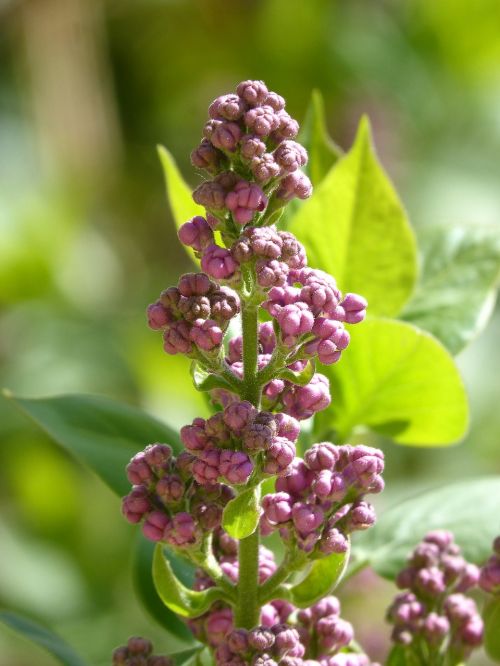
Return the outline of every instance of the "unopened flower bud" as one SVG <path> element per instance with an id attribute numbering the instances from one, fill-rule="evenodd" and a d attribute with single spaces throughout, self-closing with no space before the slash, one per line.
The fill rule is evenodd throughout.
<path id="1" fill-rule="evenodd" d="M 164 539 L 164 533 L 171 523 L 170 519 L 166 514 L 160 511 L 153 511 L 147 515 L 146 519 L 143 525 L 143 532 L 146 537 L 147 538 L 153 541 L 160 541 Z"/>
<path id="2" fill-rule="evenodd" d="M 268 200 L 261 188 L 256 184 L 241 180 L 234 187 L 225 198 L 225 204 L 232 213 L 235 221 L 239 224 L 244 225 L 251 221 L 257 212 L 262 212 L 267 205 Z"/>
<path id="3" fill-rule="evenodd" d="M 232 278 L 237 269 L 237 265 L 230 251 L 217 245 L 213 244 L 207 247 L 204 252 L 201 261 L 201 267 L 209 275 L 219 280 Z"/>
<path id="4" fill-rule="evenodd" d="M 196 216 L 181 226 L 178 232 L 179 240 L 185 245 L 191 247 L 197 251 L 201 251 L 205 247 L 214 242 L 213 232 L 206 220 L 206 219 L 200 216 Z"/>

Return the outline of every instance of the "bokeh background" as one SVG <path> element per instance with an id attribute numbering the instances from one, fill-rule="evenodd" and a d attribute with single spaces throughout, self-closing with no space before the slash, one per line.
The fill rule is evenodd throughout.
<path id="1" fill-rule="evenodd" d="M 197 183 L 188 155 L 199 139 L 209 101 L 245 78 L 260 78 L 287 98 L 290 114 L 302 119 L 313 87 L 323 91 L 330 133 L 341 146 L 348 149 L 361 113 L 370 114 L 380 158 L 396 183 L 416 230 L 424 224 L 465 222 L 500 224 L 500 3 L 495 0 L 131 0 L 0 0 L 0 383 L 20 395 L 34 396 L 68 392 L 98 392 L 141 405 L 177 426 L 207 410 L 191 386 L 185 360 L 164 356 L 158 337 L 145 327 L 144 307 L 190 265 L 178 242 L 165 200 L 163 180 L 154 145 L 168 145 L 191 184 Z M 134 531 L 121 519 L 118 499 L 91 473 L 81 468 L 3 401 L 0 407 L 0 604 L 45 620 L 95 664 L 108 664 L 111 649 L 135 632 L 154 637 L 160 649 L 170 646 L 136 603 L 129 574 L 130 546 Z M 421 488 L 468 476 L 500 471 L 499 440 L 500 317 L 497 311 L 486 332 L 458 357 L 473 409 L 470 433 L 462 445 L 444 450 L 416 450 L 386 444 L 389 454 L 387 502 Z M 347 618 L 361 617 L 360 639 L 378 656 L 388 637 L 379 610 L 394 591 L 367 573 L 344 594 Z M 50 666 L 54 660 L 0 627 L 0 666 Z"/>

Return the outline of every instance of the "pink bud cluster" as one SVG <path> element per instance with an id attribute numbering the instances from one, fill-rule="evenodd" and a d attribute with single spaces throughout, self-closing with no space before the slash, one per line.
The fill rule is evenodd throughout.
<path id="1" fill-rule="evenodd" d="M 339 290 L 333 277 L 319 270 L 305 267 L 290 272 L 286 283 L 272 288 L 268 294 L 268 299 L 263 305 L 280 326 L 280 343 L 289 348 L 300 358 L 317 358 L 321 363 L 329 365 L 338 361 L 343 350 L 348 346 L 350 339 L 348 331 L 344 328 L 344 323 L 353 324 L 359 323 L 365 318 L 367 303 L 365 299 L 357 294 L 349 293 L 343 296 Z"/>
<path id="2" fill-rule="evenodd" d="M 112 666 L 173 666 L 174 663 L 172 659 L 166 656 L 158 655 L 153 655 L 153 645 L 149 640 L 139 637 L 132 637 L 128 640 L 127 645 L 115 649 L 112 656 Z"/>
<path id="3" fill-rule="evenodd" d="M 236 225 L 244 225 L 253 221 L 258 213 L 262 213 L 267 207 L 270 195 L 283 204 L 295 196 L 304 199 L 311 195 L 312 189 L 310 181 L 300 170 L 307 162 L 307 151 L 293 139 L 298 135 L 299 125 L 285 110 L 285 101 L 280 95 L 269 91 L 263 81 L 244 81 L 237 86 L 236 92 L 220 96 L 213 101 L 209 108 L 209 119 L 203 129 L 203 140 L 191 154 L 191 160 L 194 166 L 214 176 L 212 180 L 203 182 L 195 191 L 193 195 L 195 202 L 205 207 L 208 213 L 226 224 L 228 212 Z M 232 183 L 229 174 L 234 176 Z"/>
<path id="4" fill-rule="evenodd" d="M 228 405 L 222 412 L 218 412 L 208 419 L 196 418 L 191 425 L 184 426 L 181 430 L 181 440 L 193 458 L 190 470 L 196 481 L 201 484 L 210 484 L 224 481 L 234 485 L 246 484 L 256 467 L 261 474 L 282 475 L 286 473 L 295 456 L 295 445 L 299 432 L 298 423 L 291 416 L 259 411 L 247 401 L 237 401 Z"/>
<path id="5" fill-rule="evenodd" d="M 223 341 L 224 333 L 231 319 L 239 313 L 240 304 L 238 295 L 227 287 L 221 287 L 214 282 L 204 273 L 188 273 L 179 278 L 178 286 L 169 288 L 162 293 L 159 300 L 149 306 L 147 312 L 149 325 L 153 330 L 163 330 L 164 350 L 169 354 L 184 354 L 195 357 L 197 351 L 209 354 L 217 353 Z"/>
<path id="6" fill-rule="evenodd" d="M 395 642 L 405 646 L 411 651 L 415 645 L 417 655 L 420 638 L 426 642 L 431 654 L 441 654 L 445 651 L 459 661 L 468 658 L 473 649 L 481 645 L 483 637 L 483 622 L 473 599 L 464 594 L 478 585 L 480 574 L 478 567 L 467 562 L 462 556 L 458 545 L 454 542 L 452 533 L 442 530 L 437 530 L 426 535 L 410 556 L 407 567 L 401 571 L 396 580 L 398 587 L 408 590 L 397 595 L 387 614 L 389 622 L 394 625 L 392 637 Z"/>
<path id="7" fill-rule="evenodd" d="M 134 456 L 127 467 L 127 477 L 133 485 L 131 492 L 122 499 L 122 513 L 131 524 L 142 523 L 143 534 L 149 539 L 156 542 L 162 541 L 175 548 L 187 549 L 196 548 L 200 545 L 203 535 L 220 526 L 223 508 L 234 495 L 233 491 L 227 485 L 212 483 L 208 486 L 199 483 L 193 479 L 190 473 L 192 462 L 192 456 L 185 452 L 175 458 L 169 445 L 156 443 L 149 446 Z"/>
<path id="8" fill-rule="evenodd" d="M 336 552 L 342 553 L 348 550 L 348 535 L 354 531 L 368 529 L 376 520 L 374 508 L 363 500 L 364 494 L 380 492 L 385 485 L 381 475 L 384 468 L 384 457 L 381 450 L 365 446 L 337 446 L 326 442 L 314 445 L 306 452 L 304 460 L 296 459 L 289 473 L 276 481 L 276 493 L 266 495 L 262 500 L 263 514 L 261 521 L 261 531 L 266 534 L 278 529 L 283 539 L 290 545 L 295 544 L 302 550 L 317 557 Z"/>
<path id="9" fill-rule="evenodd" d="M 215 655 L 217 666 L 228 666 L 250 664 L 262 664 L 268 666 L 375 666 L 365 655 L 346 651 L 354 638 L 354 632 L 351 624 L 340 617 L 340 604 L 336 597 L 330 596 L 323 599 L 306 610 L 297 611 L 291 604 L 284 602 L 274 602 L 272 620 L 250 631 L 239 629 L 229 632 L 224 641 L 218 645 Z"/>
<path id="10" fill-rule="evenodd" d="M 498 537 L 494 540 L 493 547 L 493 553 L 486 563 L 481 567 L 479 581 L 479 585 L 485 592 L 500 596 L 500 537 Z"/>

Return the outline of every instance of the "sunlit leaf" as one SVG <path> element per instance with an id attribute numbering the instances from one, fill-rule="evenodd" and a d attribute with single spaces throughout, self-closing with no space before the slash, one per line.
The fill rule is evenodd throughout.
<path id="1" fill-rule="evenodd" d="M 126 477 L 125 468 L 131 457 L 149 443 L 160 442 L 168 443 L 176 450 L 180 450 L 179 435 L 168 426 L 135 407 L 100 396 L 88 395 L 66 395 L 47 398 L 33 399 L 20 398 L 8 394 L 9 398 L 56 442 L 99 475 L 113 491 L 122 496 L 130 491 L 130 484 Z"/>
<path id="2" fill-rule="evenodd" d="M 358 292 L 368 299 L 370 313 L 391 316 L 398 314 L 412 293 L 417 274 L 416 243 L 405 212 L 393 187 L 377 159 L 373 147 L 368 119 L 362 119 L 354 145 L 346 156 L 338 161 L 315 191 L 289 223 L 289 229 L 305 244 L 310 265 L 334 275 L 342 292 Z"/>
<path id="3" fill-rule="evenodd" d="M 277 378 L 283 379 L 291 382 L 298 385 L 307 385 L 311 380 L 315 372 L 315 365 L 313 361 L 308 361 L 306 365 L 303 370 L 299 371 L 294 371 L 287 367 L 282 370 L 278 373 Z"/>
<path id="4" fill-rule="evenodd" d="M 259 485 L 243 491 L 226 505 L 223 514 L 223 527 L 230 536 L 236 539 L 242 539 L 247 537 L 254 533 L 259 523 L 260 515 L 260 508 L 261 486 Z"/>
<path id="5" fill-rule="evenodd" d="M 61 663 L 67 666 L 86 666 L 84 660 L 64 641 L 58 636 L 48 629 L 31 620 L 12 612 L 6 611 L 0 611 L 0 621 L 21 636 L 26 639 L 45 649 Z"/>
<path id="6" fill-rule="evenodd" d="M 230 391 L 234 390 L 231 385 L 221 377 L 207 371 L 197 362 L 193 361 L 191 365 L 191 374 L 195 388 L 200 391 L 209 391 L 218 388 L 222 388 Z"/>
<path id="7" fill-rule="evenodd" d="M 489 599 L 483 611 L 483 617 L 485 626 L 484 637 L 484 645 L 487 653 L 495 662 L 500 662 L 500 597 L 496 596 L 490 599 Z"/>
<path id="8" fill-rule="evenodd" d="M 351 328 L 351 343 L 337 364 L 321 368 L 321 372 L 327 375 L 331 381 L 332 402 L 329 408 L 317 414 L 315 421 L 315 433 L 319 438 L 335 431 L 338 441 L 345 441 L 356 426 L 364 426 L 393 439 L 396 443 L 412 445 L 447 445 L 456 442 L 465 435 L 468 423 L 468 408 L 465 390 L 458 371 L 449 352 L 431 335 L 407 323 L 394 320 L 372 319 Z"/>
<path id="9" fill-rule="evenodd" d="M 493 310 L 500 273 L 500 229 L 496 227 L 466 226 L 454 226 L 447 227 L 429 227 L 421 234 L 419 246 L 423 254 L 422 274 L 415 293 L 403 312 L 401 317 L 432 333 L 455 355 L 484 328 Z"/>
<path id="10" fill-rule="evenodd" d="M 381 513 L 374 527 L 359 535 L 356 541 L 356 557 L 368 561 L 381 576 L 393 579 L 404 566 L 408 555 L 427 532 L 436 529 L 444 529 L 452 531 L 467 560 L 477 564 L 483 564 L 490 554 L 492 541 L 500 531 L 500 517 L 498 509 L 500 505 L 500 476 L 496 476 L 457 482 L 410 498 Z"/>
<path id="11" fill-rule="evenodd" d="M 204 216 L 205 212 L 204 208 L 195 203 L 192 198 L 192 191 L 190 187 L 184 180 L 179 170 L 171 153 L 163 146 L 158 146 L 158 152 L 164 173 L 167 191 L 167 197 L 175 224 L 177 228 L 193 217 L 199 215 Z M 194 254 L 193 249 L 183 246 L 195 263 L 199 263 Z"/>

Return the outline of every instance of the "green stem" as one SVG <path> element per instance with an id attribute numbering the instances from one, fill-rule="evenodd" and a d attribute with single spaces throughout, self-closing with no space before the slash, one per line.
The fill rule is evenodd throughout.
<path id="1" fill-rule="evenodd" d="M 237 593 L 237 604 L 235 610 L 235 625 L 239 628 L 251 629 L 259 624 L 260 612 L 260 607 L 258 595 L 259 584 L 258 577 L 259 531 L 258 528 L 255 533 L 239 541 L 239 575 Z M 243 300 L 242 305 L 243 366 L 243 384 L 241 394 L 241 398 L 252 403 L 256 408 L 260 408 L 260 401 L 261 389 L 257 377 L 258 345 L 258 313 L 257 306 Z"/>
<path id="2" fill-rule="evenodd" d="M 260 586 L 259 597 L 260 603 L 264 604 L 275 598 L 276 592 L 282 583 L 286 581 L 294 570 L 290 565 L 290 563 L 285 557 L 285 559 L 271 577 L 264 583 Z"/>

